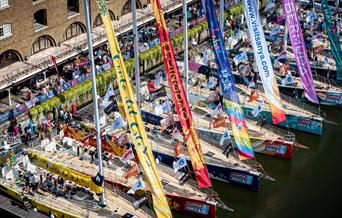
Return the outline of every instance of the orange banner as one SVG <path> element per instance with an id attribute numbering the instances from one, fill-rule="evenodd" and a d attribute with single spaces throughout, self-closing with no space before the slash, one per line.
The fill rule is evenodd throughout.
<path id="1" fill-rule="evenodd" d="M 226 121 L 224 116 L 222 116 L 218 118 L 213 121 L 213 128 L 225 127 L 226 125 Z"/>

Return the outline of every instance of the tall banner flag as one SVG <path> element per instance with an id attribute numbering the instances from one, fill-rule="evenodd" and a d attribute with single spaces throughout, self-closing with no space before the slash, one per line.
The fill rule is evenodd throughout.
<path id="1" fill-rule="evenodd" d="M 336 63 L 336 66 L 337 80 L 342 80 L 342 57 L 341 44 L 339 39 L 339 35 L 337 31 L 337 29 L 334 25 L 334 22 L 332 17 L 331 14 L 327 0 L 322 0 L 321 3 L 323 13 L 326 27 L 327 27 L 328 32 L 328 36 L 331 46 L 331 51 Z"/>
<path id="2" fill-rule="evenodd" d="M 108 41 L 118 84 L 119 91 L 122 99 L 127 120 L 131 135 L 131 140 L 133 143 L 141 166 L 146 178 L 148 185 L 151 190 L 153 201 L 153 206 L 157 217 L 172 217 L 161 181 L 155 162 L 155 159 L 152 152 L 151 146 L 147 137 L 139 109 L 134 96 L 134 91 L 131 84 L 130 79 L 126 71 L 123 58 L 120 49 L 113 27 L 105 0 L 96 0 L 107 34 Z"/>
<path id="3" fill-rule="evenodd" d="M 199 141 L 197 134 L 192 121 L 192 117 L 184 89 L 175 57 L 172 45 L 170 41 L 164 17 L 162 8 L 159 0 L 152 0 L 152 6 L 156 20 L 159 33 L 162 54 L 164 62 L 164 66 L 167 76 L 172 96 L 176 111 L 178 115 L 179 119 L 187 146 L 189 154 L 193 169 L 195 173 L 196 179 L 200 188 L 211 187 L 211 183 L 204 159 L 204 157 Z"/>
<path id="4" fill-rule="evenodd" d="M 240 159 L 249 159 L 254 158 L 254 155 L 248 134 L 245 119 L 241 108 L 236 90 L 234 77 L 232 73 L 227 54 L 225 50 L 224 42 L 221 31 L 219 27 L 218 20 L 215 12 L 215 8 L 213 4 L 212 0 L 202 0 L 202 3 L 205 8 L 206 18 L 207 16 L 209 30 L 217 64 L 218 64 L 219 80 L 224 99 L 223 101 L 224 107 L 228 116 L 233 132 L 238 154 Z"/>
<path id="5" fill-rule="evenodd" d="M 290 37 L 290 39 L 297 65 L 297 68 L 300 75 L 301 80 L 304 90 L 304 94 L 307 99 L 312 102 L 318 104 L 318 100 L 316 92 L 314 87 L 312 74 L 309 62 L 307 55 L 303 37 L 302 31 L 295 4 L 294 0 L 282 0 L 283 9 L 285 14 L 286 23 Z"/>
<path id="6" fill-rule="evenodd" d="M 263 86 L 266 98 L 267 98 L 272 116 L 273 123 L 276 124 L 280 123 L 286 120 L 286 118 L 282 104 L 278 87 L 274 74 L 272 64 L 266 43 L 264 32 L 261 25 L 260 18 L 259 10 L 256 4 L 256 0 L 243 0 L 244 10 L 247 22 L 250 38 L 254 53 L 254 55 L 257 65 L 259 73 Z"/>

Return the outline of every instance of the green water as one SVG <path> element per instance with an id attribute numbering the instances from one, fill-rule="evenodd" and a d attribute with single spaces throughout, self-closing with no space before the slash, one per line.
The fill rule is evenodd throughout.
<path id="1" fill-rule="evenodd" d="M 290 218 L 295 217 L 340 217 L 342 205 L 342 117 L 341 110 L 337 109 L 325 108 L 324 111 L 328 114 L 329 118 L 338 124 L 337 126 L 326 124 L 322 136 L 316 136 L 300 132 L 291 131 L 296 134 L 296 136 L 299 142 L 309 147 L 309 150 L 295 149 L 292 161 L 278 159 L 258 154 L 257 159 L 264 167 L 267 172 L 277 180 L 273 182 L 262 180 L 259 192 L 255 192 L 245 189 L 219 182 L 213 182 L 214 188 L 220 195 L 220 197 L 227 205 L 236 211 L 232 213 L 218 209 L 217 217 L 232 217 L 236 218 L 263 217 L 271 218 L 278 217 Z M 183 215 L 174 214 L 178 217 L 187 217 Z"/>

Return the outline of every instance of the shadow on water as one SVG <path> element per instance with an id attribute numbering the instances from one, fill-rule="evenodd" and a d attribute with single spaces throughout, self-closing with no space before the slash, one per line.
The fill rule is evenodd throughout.
<path id="1" fill-rule="evenodd" d="M 292 161 L 278 159 L 258 154 L 257 159 L 264 167 L 269 174 L 277 180 L 273 182 L 261 180 L 261 186 L 259 192 L 255 192 L 223 183 L 213 181 L 215 191 L 219 193 L 221 200 L 236 211 L 232 213 L 218 209 L 217 217 L 253 217 L 257 218 L 290 217 L 340 217 L 339 209 L 342 204 L 342 160 L 341 156 L 342 152 L 342 114 L 340 109 L 336 108 L 323 108 L 329 118 L 339 125 L 325 124 L 323 135 L 319 136 L 294 131 L 299 142 L 309 147 L 308 150 L 295 148 L 294 155 Z M 175 217 L 187 217 L 176 213 Z"/>

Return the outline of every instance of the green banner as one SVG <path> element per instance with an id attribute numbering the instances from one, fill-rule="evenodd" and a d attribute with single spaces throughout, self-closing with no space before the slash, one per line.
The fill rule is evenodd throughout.
<path id="1" fill-rule="evenodd" d="M 321 3 L 326 26 L 328 31 L 328 36 L 331 46 L 331 51 L 336 63 L 336 76 L 337 80 L 342 80 L 342 55 L 340 42 L 336 27 L 335 28 L 333 18 L 331 15 L 329 7 L 327 0 L 322 0 Z"/>

